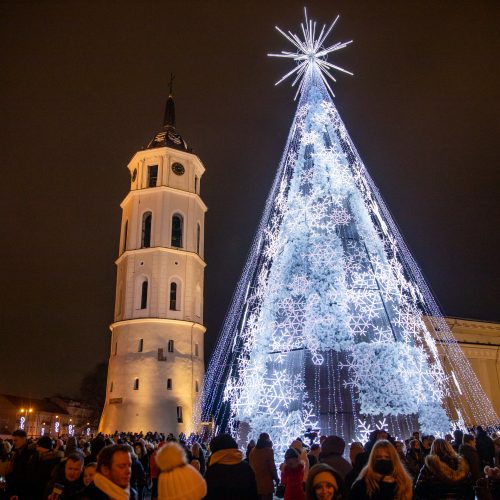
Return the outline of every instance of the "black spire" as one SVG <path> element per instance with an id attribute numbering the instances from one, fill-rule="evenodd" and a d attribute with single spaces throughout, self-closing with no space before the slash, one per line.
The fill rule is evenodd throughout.
<path id="1" fill-rule="evenodd" d="M 160 147 L 169 147 L 184 151 L 192 151 L 188 147 L 186 143 L 177 131 L 175 127 L 175 107 L 172 95 L 173 91 L 173 83 L 175 76 L 171 74 L 169 85 L 169 96 L 166 103 L 165 112 L 162 130 L 156 134 L 152 141 L 148 144 L 147 149 L 150 149 Z"/>
<path id="2" fill-rule="evenodd" d="M 169 85 L 170 89 L 169 90 L 169 96 L 166 103 L 164 119 L 163 126 L 166 127 L 168 126 L 175 127 L 175 107 L 172 95 L 173 91 L 173 83 L 175 76 L 171 74 Z"/>

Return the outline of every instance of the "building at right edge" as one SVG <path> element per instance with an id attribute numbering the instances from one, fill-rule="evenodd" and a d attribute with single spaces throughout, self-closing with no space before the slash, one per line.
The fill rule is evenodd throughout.
<path id="1" fill-rule="evenodd" d="M 480 382 L 485 393 L 491 402 L 497 414 L 500 415 L 500 323 L 466 319 L 446 317 L 445 320 Z M 451 374 L 451 368 L 439 341 L 438 346 L 441 361 L 446 372 Z"/>

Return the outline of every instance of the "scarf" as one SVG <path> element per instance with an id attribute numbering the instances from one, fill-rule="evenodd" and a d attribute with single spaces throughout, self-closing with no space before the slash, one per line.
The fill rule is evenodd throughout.
<path id="1" fill-rule="evenodd" d="M 243 458 L 243 453 L 239 450 L 235 448 L 225 449 L 216 452 L 211 455 L 210 460 L 210 466 L 218 463 L 228 465 L 234 465 L 242 462 Z"/>
<path id="2" fill-rule="evenodd" d="M 94 483 L 96 487 L 107 495 L 113 500 L 128 500 L 130 496 L 130 486 L 125 489 L 114 483 L 97 471 L 94 477 Z"/>

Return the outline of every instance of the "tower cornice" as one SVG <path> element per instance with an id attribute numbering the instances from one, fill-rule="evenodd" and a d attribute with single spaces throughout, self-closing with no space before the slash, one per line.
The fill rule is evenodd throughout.
<path id="1" fill-rule="evenodd" d="M 202 209 L 205 213 L 208 211 L 208 208 L 202 200 L 200 196 L 196 193 L 180 189 L 170 187 L 166 186 L 158 186 L 156 187 L 152 187 L 137 189 L 130 191 L 122 201 L 120 207 L 123 209 L 129 198 L 138 196 L 142 193 L 149 192 L 147 193 L 156 192 L 177 193 L 181 193 L 192 198 L 199 203 Z"/>
<path id="2" fill-rule="evenodd" d="M 158 246 L 156 247 L 149 247 L 145 248 L 131 249 L 127 250 L 120 255 L 115 261 L 116 265 L 120 264 L 126 257 L 133 255 L 141 255 L 159 252 L 170 254 L 173 254 L 181 256 L 188 256 L 194 258 L 204 269 L 206 266 L 206 262 L 195 252 L 185 250 L 172 247 L 162 247 Z"/>
<path id="3" fill-rule="evenodd" d="M 116 327 L 121 326 L 129 325 L 148 324 L 160 324 L 182 326 L 190 326 L 199 330 L 203 333 L 207 332 L 206 331 L 206 327 L 198 322 L 182 320 L 161 318 L 136 318 L 113 322 L 109 327 L 112 332 Z"/>

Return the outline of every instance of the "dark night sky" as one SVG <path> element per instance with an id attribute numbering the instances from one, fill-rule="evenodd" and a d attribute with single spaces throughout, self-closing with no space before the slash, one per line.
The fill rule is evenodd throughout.
<path id="1" fill-rule="evenodd" d="M 282 152 L 295 107 L 293 90 L 286 84 L 274 88 L 274 82 L 290 67 L 288 61 L 267 58 L 265 54 L 290 48 L 273 26 L 298 31 L 304 1 L 149 1 L 148 2 L 4 1 L 0 3 L 0 81 L 2 180 L 0 187 L 1 226 L 0 391 L 35 397 L 60 392 L 74 395 L 84 374 L 109 355 L 109 325 L 113 317 L 115 271 L 120 221 L 119 204 L 130 188 L 126 162 L 160 129 L 170 72 L 176 75 L 174 91 L 178 129 L 208 169 L 202 181 L 202 196 L 209 208 L 206 221 L 206 259 L 205 314 L 207 349 L 213 345 L 241 269 Z M 498 257 L 500 122 L 500 1 L 488 1 L 332 1 L 309 2 L 309 16 L 325 23 L 342 14 L 333 39 L 355 41 L 334 59 L 356 75 L 338 77 L 335 102 L 358 149 L 446 315 L 500 322 Z"/>

